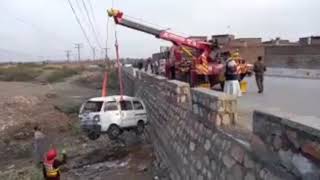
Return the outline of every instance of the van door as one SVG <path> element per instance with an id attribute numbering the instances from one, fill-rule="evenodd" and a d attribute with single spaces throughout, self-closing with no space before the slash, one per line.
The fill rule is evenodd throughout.
<path id="1" fill-rule="evenodd" d="M 124 127 L 131 127 L 136 125 L 135 120 L 135 114 L 133 109 L 132 102 L 127 100 L 122 100 L 124 101 L 120 101 L 121 115 L 121 126 Z"/>
<path id="2" fill-rule="evenodd" d="M 135 112 L 135 119 L 136 123 L 140 120 L 142 120 L 146 122 L 146 111 L 143 105 L 140 101 L 136 100 L 133 101 L 133 105 Z"/>
<path id="3" fill-rule="evenodd" d="M 121 120 L 120 117 L 120 113 L 119 104 L 115 101 L 109 101 L 104 103 L 104 109 L 102 114 L 101 112 L 101 121 L 102 131 L 105 132 L 106 132 L 111 124 L 119 124 Z"/>

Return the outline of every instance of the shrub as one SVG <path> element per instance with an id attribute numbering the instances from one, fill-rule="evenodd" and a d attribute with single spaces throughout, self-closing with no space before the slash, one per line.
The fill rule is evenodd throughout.
<path id="1" fill-rule="evenodd" d="M 42 70 L 36 69 L 29 67 L 29 65 L 19 65 L 10 67 L 5 68 L 5 67 L 0 68 L 0 80 L 7 81 L 30 81 L 34 79 L 35 77 L 39 76 L 42 72 Z"/>
<path id="2" fill-rule="evenodd" d="M 47 76 L 47 81 L 51 83 L 56 82 L 60 82 L 64 80 L 66 78 L 70 77 L 74 75 L 79 74 L 80 70 L 79 69 L 75 69 L 64 67 L 62 69 L 58 69 L 54 71 Z"/>

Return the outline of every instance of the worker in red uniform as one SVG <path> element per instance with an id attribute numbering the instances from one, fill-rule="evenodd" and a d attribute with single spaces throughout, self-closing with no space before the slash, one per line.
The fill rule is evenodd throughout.
<path id="1" fill-rule="evenodd" d="M 47 153 L 45 159 L 44 157 L 43 166 L 43 173 L 45 180 L 60 180 L 60 176 L 61 174 L 59 168 L 59 167 L 65 163 L 66 163 L 66 158 L 67 158 L 65 150 L 62 151 L 62 160 L 59 160 L 57 159 L 58 153 L 56 149 L 52 148 Z"/>

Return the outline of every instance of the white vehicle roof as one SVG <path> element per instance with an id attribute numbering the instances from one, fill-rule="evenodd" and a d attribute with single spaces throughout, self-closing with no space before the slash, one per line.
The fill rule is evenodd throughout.
<path id="1" fill-rule="evenodd" d="M 120 101 L 121 96 L 120 95 L 116 95 L 114 96 L 98 97 L 90 98 L 89 101 Z M 140 100 L 139 98 L 127 96 L 122 96 L 123 98 L 123 100 L 130 100 L 128 101 L 135 100 Z"/>

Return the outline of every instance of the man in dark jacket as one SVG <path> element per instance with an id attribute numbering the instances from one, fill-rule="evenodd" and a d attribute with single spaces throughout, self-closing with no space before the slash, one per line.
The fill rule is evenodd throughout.
<path id="1" fill-rule="evenodd" d="M 264 72 L 266 71 L 266 67 L 262 60 L 262 58 L 263 57 L 259 56 L 257 61 L 254 64 L 254 69 L 256 81 L 258 88 L 258 93 L 263 93 L 264 89 L 263 80 L 264 82 Z"/>
<path id="2" fill-rule="evenodd" d="M 66 163 L 66 158 L 67 158 L 66 154 L 64 150 L 62 152 L 62 160 L 58 160 L 57 158 L 58 154 L 57 150 L 53 148 L 48 151 L 45 158 L 44 157 L 43 166 L 43 175 L 45 179 L 46 180 L 60 180 L 60 171 L 59 167 L 65 163 Z"/>

